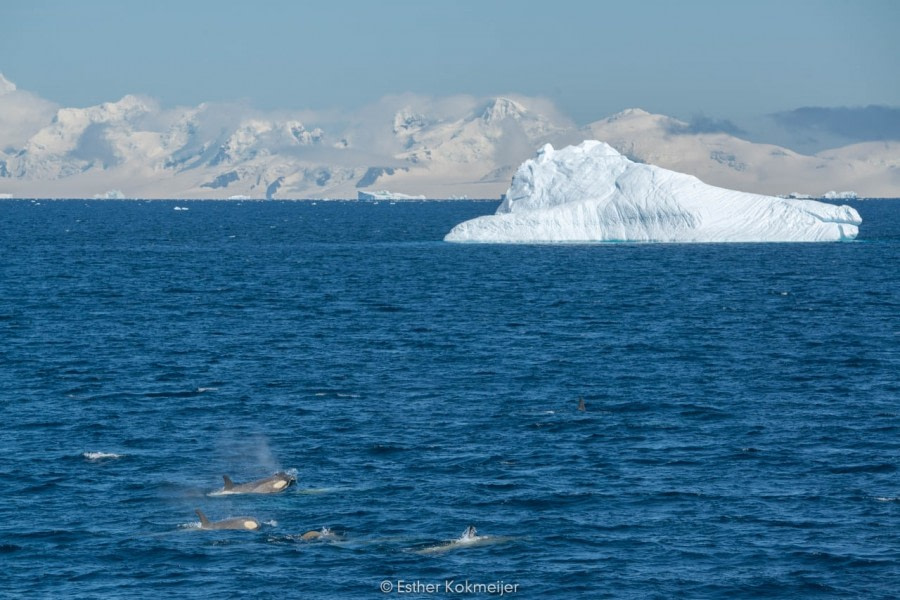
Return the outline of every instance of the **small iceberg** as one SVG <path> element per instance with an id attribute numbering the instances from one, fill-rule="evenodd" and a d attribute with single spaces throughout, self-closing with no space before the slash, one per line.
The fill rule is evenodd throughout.
<path id="1" fill-rule="evenodd" d="M 426 200 L 425 195 L 416 195 L 416 196 L 382 190 L 383 191 L 363 191 L 361 190 L 357 192 L 357 198 L 359 201 L 396 200 Z"/>
<path id="2" fill-rule="evenodd" d="M 105 192 L 101 194 L 95 194 L 93 199 L 108 200 L 121 200 L 126 198 L 125 194 L 120 190 L 116 189 L 112 189 Z"/>
<path id="3" fill-rule="evenodd" d="M 854 191 L 846 191 L 838 192 L 833 190 L 825 193 L 821 198 L 828 200 L 854 200 L 858 199 L 858 194 Z"/>
<path id="4" fill-rule="evenodd" d="M 777 197 L 784 199 L 798 199 L 811 200 L 816 199 L 813 195 L 805 194 L 796 192 L 792 192 L 785 195 L 780 195 Z"/>
<path id="5" fill-rule="evenodd" d="M 479 217 L 459 224 L 446 235 L 445 241 L 491 243 L 594 242 L 789 242 L 840 241 L 856 239 L 861 219 L 856 209 L 811 200 L 785 199 L 724 189 L 705 184 L 695 177 L 650 165 L 633 162 L 602 141 L 587 141 L 556 151 L 549 143 L 519 167 L 504 200 L 494 215 Z"/>

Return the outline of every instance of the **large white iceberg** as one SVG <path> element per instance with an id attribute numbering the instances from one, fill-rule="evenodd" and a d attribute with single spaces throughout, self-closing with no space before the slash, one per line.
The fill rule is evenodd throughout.
<path id="1" fill-rule="evenodd" d="M 784 242 L 852 240 L 856 237 L 861 218 L 854 208 L 809 200 L 785 199 L 724 189 L 705 184 L 695 177 L 650 165 L 633 162 L 608 145 L 598 141 L 587 141 L 556 151 L 549 143 L 517 170 L 504 200 L 494 215 L 480 217 L 458 224 L 445 237 L 445 241 L 505 243 L 560 242 Z"/>

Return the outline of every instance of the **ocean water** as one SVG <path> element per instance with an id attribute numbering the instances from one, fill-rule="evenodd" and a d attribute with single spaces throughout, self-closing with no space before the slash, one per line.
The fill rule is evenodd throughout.
<path id="1" fill-rule="evenodd" d="M 0 214 L 0 598 L 294 597 L 299 598 L 483 597 L 542 598 L 894 598 L 900 588 L 900 200 L 854 202 L 864 219 L 858 242 L 829 244 L 456 246 L 440 241 L 453 224 L 495 210 L 496 203 L 2 201 Z M 239 482 L 264 477 L 280 469 L 296 474 L 297 483 L 282 494 L 213 496 L 226 473 Z M 250 515 L 263 523 L 260 532 L 198 530 L 197 508 L 214 519 Z M 449 545 L 469 524 L 478 527 L 477 543 Z M 324 526 L 336 536 L 311 543 L 300 535 Z"/>

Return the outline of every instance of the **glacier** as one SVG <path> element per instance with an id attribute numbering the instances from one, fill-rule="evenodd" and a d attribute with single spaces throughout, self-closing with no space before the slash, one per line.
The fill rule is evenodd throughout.
<path id="1" fill-rule="evenodd" d="M 544 145 L 533 159 L 526 160 L 517 170 L 504 199 L 494 215 L 483 216 L 458 224 L 443 239 L 450 242 L 510 243 L 579 242 L 801 242 L 853 240 L 857 235 L 861 219 L 856 209 L 810 200 L 785 199 L 730 190 L 709 185 L 692 176 L 648 164 L 633 162 L 604 142 L 590 140 L 555 151 L 551 144 Z"/>

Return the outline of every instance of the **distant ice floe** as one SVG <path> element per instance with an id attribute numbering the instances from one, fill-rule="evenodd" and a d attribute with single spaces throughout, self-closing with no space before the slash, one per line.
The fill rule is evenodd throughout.
<path id="1" fill-rule="evenodd" d="M 549 143 L 539 150 L 536 157 L 523 163 L 515 174 L 505 199 L 494 215 L 480 217 L 458 224 L 445 237 L 445 241 L 495 243 L 590 242 L 800 242 L 853 240 L 857 235 L 861 218 L 855 209 L 811 200 L 785 199 L 724 189 L 705 184 L 695 177 L 647 164 L 633 162 L 602 141 L 587 141 L 556 151 Z"/>
<path id="2" fill-rule="evenodd" d="M 115 200 L 126 199 L 125 194 L 121 190 L 113 189 L 101 194 L 94 195 L 94 199 Z"/>
<path id="3" fill-rule="evenodd" d="M 812 200 L 817 199 L 813 196 L 808 194 L 804 194 L 796 192 L 793 192 L 786 195 L 779 195 L 778 198 L 789 199 L 793 199 Z"/>
<path id="4" fill-rule="evenodd" d="M 357 199 L 361 200 L 425 200 L 427 196 L 421 195 L 416 195 L 416 196 L 381 190 L 383 191 L 357 191 Z"/>
<path id="5" fill-rule="evenodd" d="M 823 199 L 830 200 L 853 200 L 858 199 L 857 193 L 853 191 L 848 191 L 838 192 L 831 190 L 833 191 L 826 192 L 822 197 Z"/>
<path id="6" fill-rule="evenodd" d="M 124 455 L 114 453 L 100 452 L 83 452 L 82 456 L 86 459 L 90 461 L 110 460 L 122 458 Z"/>

